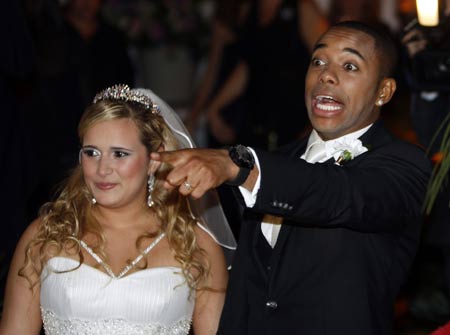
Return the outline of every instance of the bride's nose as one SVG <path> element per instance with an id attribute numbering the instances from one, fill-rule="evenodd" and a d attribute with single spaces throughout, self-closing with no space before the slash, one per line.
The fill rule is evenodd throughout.
<path id="1" fill-rule="evenodd" d="M 103 156 L 98 160 L 97 171 L 98 175 L 103 176 L 105 176 L 113 172 L 113 164 L 112 160 L 107 157 Z"/>

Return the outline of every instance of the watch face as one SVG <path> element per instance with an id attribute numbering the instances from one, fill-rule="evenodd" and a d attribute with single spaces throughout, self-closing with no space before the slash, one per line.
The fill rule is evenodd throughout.
<path id="1" fill-rule="evenodd" d="M 249 150 L 248 149 L 248 148 L 242 145 L 236 145 L 238 146 L 231 147 L 229 152 L 230 156 L 234 163 L 240 167 L 246 168 L 249 169 L 253 169 L 254 164 L 254 160 L 253 156 Z"/>

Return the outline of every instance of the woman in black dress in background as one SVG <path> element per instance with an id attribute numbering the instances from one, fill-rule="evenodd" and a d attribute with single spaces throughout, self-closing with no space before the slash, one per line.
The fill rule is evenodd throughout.
<path id="1" fill-rule="evenodd" d="M 211 100 L 208 109 L 208 118 L 211 131 L 218 141 L 224 144 L 242 142 L 249 145 L 272 150 L 295 139 L 299 136 L 298 130 L 307 125 L 307 117 L 303 98 L 304 79 L 309 61 L 309 52 L 318 36 L 323 32 L 327 25 L 317 8 L 314 2 L 306 0 L 254 0 L 246 7 L 245 20 L 239 42 L 240 60 L 216 95 Z M 221 112 L 228 104 L 245 94 L 246 100 L 246 116 L 242 118 L 244 122 L 240 129 L 233 129 Z"/>

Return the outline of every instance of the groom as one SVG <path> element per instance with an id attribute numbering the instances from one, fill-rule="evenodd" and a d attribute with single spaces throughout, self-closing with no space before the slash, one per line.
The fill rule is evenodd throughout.
<path id="1" fill-rule="evenodd" d="M 247 208 L 238 247 L 235 256 L 218 334 L 384 335 L 392 334 L 393 308 L 395 298 L 406 278 L 418 246 L 421 223 L 421 207 L 430 170 L 429 163 L 421 149 L 392 137 L 379 119 L 380 107 L 390 100 L 396 89 L 396 82 L 390 76 L 395 65 L 395 47 L 391 40 L 369 26 L 356 22 L 342 22 L 331 27 L 316 43 L 306 78 L 306 99 L 308 114 L 314 129 L 307 140 L 295 143 L 276 155 L 240 146 L 234 147 L 229 151 L 203 149 L 152 154 L 152 158 L 171 164 L 174 168 L 166 178 L 166 187 L 178 187 L 181 193 L 199 197 L 208 189 L 225 182 L 238 186 Z M 268 97 L 267 112 L 276 113 L 277 102 Z"/>

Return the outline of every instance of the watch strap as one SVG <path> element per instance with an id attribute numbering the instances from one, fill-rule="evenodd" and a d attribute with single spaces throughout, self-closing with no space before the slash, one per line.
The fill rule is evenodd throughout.
<path id="1" fill-rule="evenodd" d="M 225 184 L 232 186 L 239 186 L 243 184 L 245 182 L 249 175 L 251 170 L 249 168 L 241 167 L 240 166 L 238 174 L 233 180 L 225 182 Z"/>

